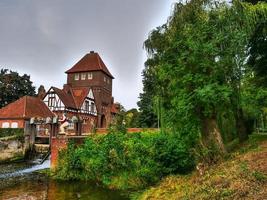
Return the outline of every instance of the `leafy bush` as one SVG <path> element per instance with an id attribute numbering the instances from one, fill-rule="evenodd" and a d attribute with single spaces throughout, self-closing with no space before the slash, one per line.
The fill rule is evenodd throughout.
<path id="1" fill-rule="evenodd" d="M 22 128 L 1 128 L 0 131 L 0 138 L 2 137 L 15 136 L 19 136 L 17 137 L 23 136 L 24 132 L 24 129 Z"/>
<path id="2" fill-rule="evenodd" d="M 97 135 L 87 138 L 83 145 L 75 147 L 73 144 L 69 145 L 68 149 L 60 154 L 59 165 L 56 172 L 56 176 L 59 178 L 68 179 L 75 179 L 90 180 L 100 182 L 108 186 L 123 189 L 135 188 L 133 189 L 141 188 L 159 181 L 164 176 L 173 173 L 185 173 L 191 171 L 194 166 L 194 160 L 189 147 L 183 140 L 176 135 L 172 134 L 166 134 L 158 132 L 144 132 L 142 133 L 127 134 L 121 133 L 110 133 L 104 136 Z"/>

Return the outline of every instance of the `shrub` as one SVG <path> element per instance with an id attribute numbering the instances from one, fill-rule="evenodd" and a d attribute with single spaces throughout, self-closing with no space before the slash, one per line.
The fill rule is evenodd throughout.
<path id="1" fill-rule="evenodd" d="M 0 131 L 0 138 L 3 137 L 13 136 L 17 136 L 19 137 L 23 136 L 24 132 L 24 129 L 22 128 L 1 128 Z"/>
<path id="2" fill-rule="evenodd" d="M 59 166 L 57 170 L 57 177 L 67 179 L 77 179 L 90 180 L 100 182 L 111 187 L 118 187 L 122 189 L 136 188 L 141 188 L 154 183 L 164 176 L 173 173 L 185 173 L 190 171 L 194 166 L 194 159 L 187 144 L 182 139 L 175 135 L 156 132 L 144 132 L 142 133 L 127 134 L 123 133 L 110 133 L 104 136 L 97 135 L 88 137 L 83 145 L 76 147 L 73 144 L 69 145 L 68 149 L 60 154 L 60 159 Z"/>

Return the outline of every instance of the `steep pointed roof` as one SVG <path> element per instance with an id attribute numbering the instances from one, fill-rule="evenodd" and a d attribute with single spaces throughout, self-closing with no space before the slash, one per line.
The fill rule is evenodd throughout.
<path id="1" fill-rule="evenodd" d="M 102 71 L 107 75 L 112 78 L 114 78 L 107 68 L 103 61 L 99 55 L 98 53 L 91 51 L 91 52 L 87 54 L 80 60 L 70 69 L 65 72 L 65 73 L 69 74 L 70 73 L 82 72 L 95 71 Z"/>
<path id="2" fill-rule="evenodd" d="M 80 107 L 84 104 L 83 103 L 89 92 L 89 88 L 83 87 L 78 87 L 70 89 L 72 90 L 72 92 L 74 99 L 75 102 L 77 107 L 80 108 L 82 108 Z"/>
<path id="3" fill-rule="evenodd" d="M 1 109 L 0 110 L 0 119 L 10 119 L 19 118 L 28 119 L 32 117 L 39 117 L 43 118 L 50 117 L 54 116 L 54 115 L 40 98 L 33 97 L 29 96 L 26 96 L 22 97 L 18 100 L 14 102 L 9 104 Z"/>
<path id="4" fill-rule="evenodd" d="M 54 91 L 59 97 L 60 99 L 66 107 L 70 108 L 77 109 L 77 107 L 73 98 L 72 94 L 67 92 L 68 91 L 65 91 L 55 87 L 51 87 Z M 70 89 L 69 92 L 71 92 Z"/>

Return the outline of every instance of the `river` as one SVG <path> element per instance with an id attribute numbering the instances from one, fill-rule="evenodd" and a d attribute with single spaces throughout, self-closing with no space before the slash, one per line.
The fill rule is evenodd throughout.
<path id="1" fill-rule="evenodd" d="M 51 179 L 44 173 L 37 172 L 39 170 L 49 168 L 50 161 L 46 161 L 41 165 L 28 163 L 4 164 L 0 164 L 0 200 L 77 200 L 125 200 L 129 199 L 126 194 L 120 193 L 122 192 L 107 189 L 88 182 L 74 181 L 68 182 L 64 181 L 56 181 Z"/>

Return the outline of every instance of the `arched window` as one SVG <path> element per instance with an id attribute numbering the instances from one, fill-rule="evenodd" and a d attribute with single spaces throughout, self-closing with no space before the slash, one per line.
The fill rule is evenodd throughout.
<path id="1" fill-rule="evenodd" d="M 12 122 L 11 124 L 11 128 L 18 128 L 18 123 L 16 122 Z"/>
<path id="2" fill-rule="evenodd" d="M 10 126 L 9 122 L 6 122 L 2 123 L 2 128 L 9 128 Z"/>

